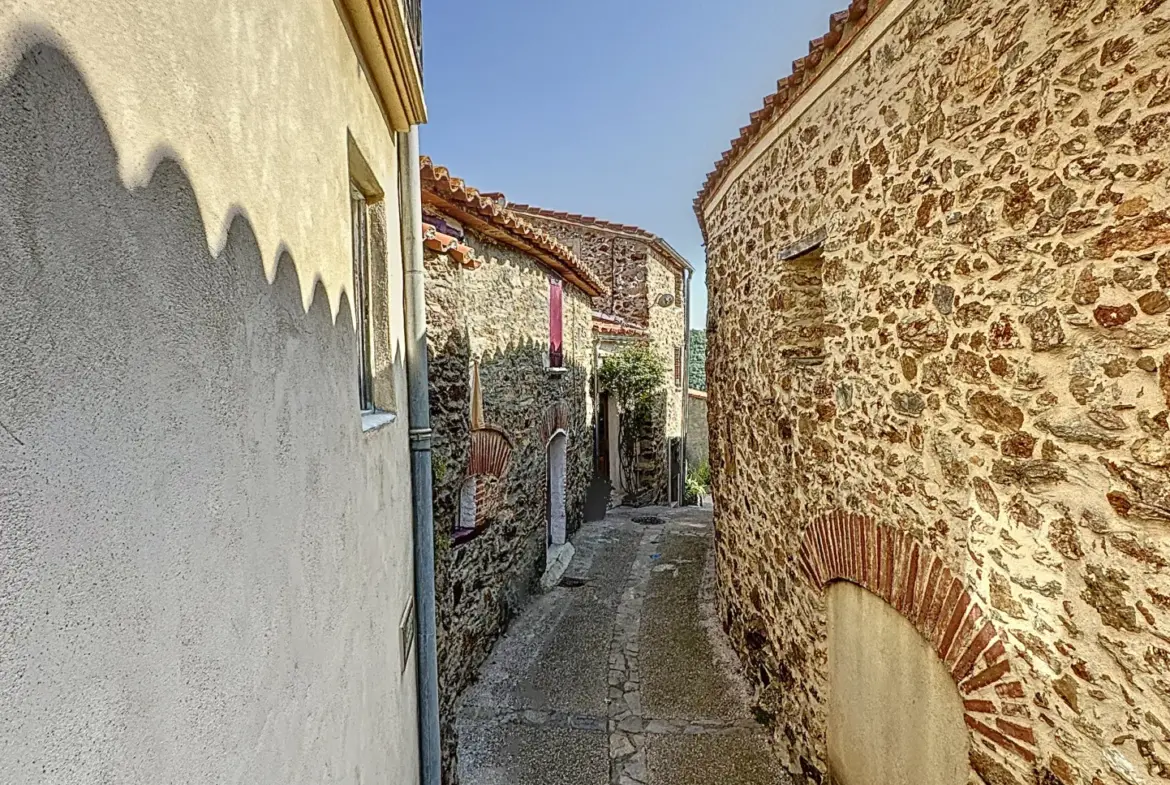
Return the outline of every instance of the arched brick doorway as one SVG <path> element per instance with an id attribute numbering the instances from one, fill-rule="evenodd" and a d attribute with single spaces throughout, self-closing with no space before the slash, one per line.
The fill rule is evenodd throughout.
<path id="1" fill-rule="evenodd" d="M 952 679 L 961 699 L 962 721 L 969 732 L 971 762 L 990 758 L 1019 770 L 1028 770 L 1037 759 L 1036 741 L 1023 685 L 1013 674 L 1012 658 L 1000 633 L 977 600 L 938 554 L 909 534 L 889 526 L 879 525 L 866 515 L 832 512 L 817 519 L 806 529 L 798 558 L 800 569 L 815 588 L 832 592 L 832 583 L 847 582 L 869 591 L 912 625 Z"/>

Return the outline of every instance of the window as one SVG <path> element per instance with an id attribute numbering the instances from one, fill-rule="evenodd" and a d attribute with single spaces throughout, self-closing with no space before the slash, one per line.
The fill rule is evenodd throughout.
<path id="1" fill-rule="evenodd" d="M 353 284 L 352 303 L 355 326 L 357 357 L 356 391 L 363 430 L 370 431 L 395 421 L 397 381 L 402 368 L 394 360 L 392 335 L 401 311 L 401 301 L 396 309 L 391 306 L 390 295 L 393 291 L 384 192 L 351 136 L 349 146 L 350 201 Z"/>
<path id="2" fill-rule="evenodd" d="M 371 296 L 369 283 L 369 210 L 366 198 L 356 184 L 351 184 L 352 248 L 354 307 L 358 348 L 358 388 L 359 408 L 364 413 L 372 413 L 376 410 L 373 392 L 373 358 L 370 329 L 370 304 Z"/>
<path id="3" fill-rule="evenodd" d="M 677 387 L 681 387 L 682 383 L 684 358 L 684 351 L 682 346 L 676 346 L 674 353 L 674 382 Z"/>
<path id="4" fill-rule="evenodd" d="M 549 331 L 550 353 L 549 358 L 550 368 L 564 368 L 563 333 L 563 281 L 558 278 L 550 278 L 549 285 L 549 314 L 550 318 Z"/>
<path id="5" fill-rule="evenodd" d="M 770 301 L 773 309 L 781 314 L 778 348 L 779 357 L 802 362 L 821 362 L 825 355 L 825 337 L 832 332 L 826 320 L 827 312 L 823 289 L 823 254 L 820 244 L 782 260 L 783 267 Z"/>

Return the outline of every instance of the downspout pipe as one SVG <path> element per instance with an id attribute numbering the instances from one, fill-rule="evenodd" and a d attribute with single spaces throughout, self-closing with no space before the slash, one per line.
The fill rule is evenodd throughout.
<path id="1" fill-rule="evenodd" d="M 418 728 L 420 749 L 421 785 L 441 785 L 441 761 L 436 624 L 435 555 L 432 497 L 432 432 L 430 422 L 426 311 L 418 127 L 413 125 L 408 133 L 399 133 L 399 164 L 403 186 L 400 207 L 404 270 L 406 357 L 408 388 L 408 415 L 411 458 L 417 652 Z"/>

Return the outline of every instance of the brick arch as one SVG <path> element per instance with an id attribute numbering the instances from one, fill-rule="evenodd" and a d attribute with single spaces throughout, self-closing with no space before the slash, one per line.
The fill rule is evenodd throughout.
<path id="1" fill-rule="evenodd" d="M 936 553 L 907 533 L 875 522 L 868 516 L 837 511 L 820 516 L 805 531 L 798 559 L 801 570 L 817 590 L 838 579 L 854 583 L 881 597 L 912 623 L 946 665 L 963 699 L 964 719 L 969 731 L 1032 764 L 1037 758 L 1036 741 L 1022 683 L 1012 674 L 1012 661 L 1002 636 L 976 599 Z"/>
<path id="2" fill-rule="evenodd" d="M 546 447 L 558 432 L 562 432 L 567 436 L 569 431 L 570 419 L 569 407 L 562 401 L 558 401 L 547 408 L 539 429 L 540 443 Z"/>
<path id="3" fill-rule="evenodd" d="M 492 426 L 486 426 L 472 431 L 468 475 L 482 475 L 500 478 L 504 477 L 507 473 L 513 448 L 512 440 L 503 429 Z"/>

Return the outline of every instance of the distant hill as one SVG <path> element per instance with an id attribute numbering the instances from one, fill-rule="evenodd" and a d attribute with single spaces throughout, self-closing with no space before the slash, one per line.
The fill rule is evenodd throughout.
<path id="1" fill-rule="evenodd" d="M 705 371 L 706 355 L 706 334 L 704 330 L 690 329 L 689 345 L 688 382 L 690 389 L 705 391 L 707 390 Z"/>

